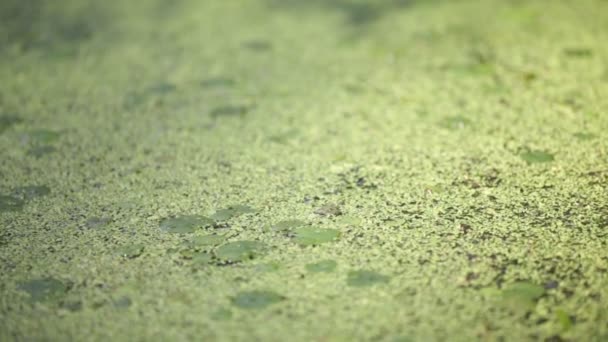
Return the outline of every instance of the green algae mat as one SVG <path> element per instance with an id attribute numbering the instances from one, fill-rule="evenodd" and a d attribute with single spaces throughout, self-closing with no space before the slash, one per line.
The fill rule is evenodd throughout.
<path id="1" fill-rule="evenodd" d="M 80 1 L 7 0 L 0 2 L 0 341 L 608 341 L 608 19 L 608 1 L 389 0 Z"/>

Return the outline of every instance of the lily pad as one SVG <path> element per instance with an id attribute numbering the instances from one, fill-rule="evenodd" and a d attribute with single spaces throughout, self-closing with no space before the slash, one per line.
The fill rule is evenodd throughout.
<path id="1" fill-rule="evenodd" d="M 544 295 L 545 291 L 544 287 L 536 284 L 525 282 L 517 282 L 505 287 L 501 292 L 502 303 L 512 309 L 519 309 L 528 310 L 533 309 L 536 304 L 536 302 L 540 297 Z"/>
<path id="2" fill-rule="evenodd" d="M 214 221 L 225 221 L 243 214 L 250 213 L 254 213 L 255 209 L 245 205 L 233 205 L 224 209 L 220 209 L 210 216 Z"/>
<path id="3" fill-rule="evenodd" d="M 144 245 L 140 244 L 131 244 L 133 245 L 128 245 L 120 247 L 117 252 L 120 256 L 131 259 L 139 257 L 143 252 L 144 250 Z"/>
<path id="4" fill-rule="evenodd" d="M 349 271 L 347 278 L 347 285 L 355 287 L 365 287 L 383 283 L 389 283 L 390 277 L 379 273 L 374 271 L 366 270 L 357 270 L 355 271 Z"/>
<path id="5" fill-rule="evenodd" d="M 245 240 L 241 241 L 237 241 L 228 243 L 219 247 L 215 252 L 216 257 L 223 261 L 236 262 L 251 259 L 263 252 L 265 246 L 263 243 L 256 241 L 250 241 Z"/>
<path id="6" fill-rule="evenodd" d="M 176 217 L 170 218 L 166 218 L 160 221 L 159 225 L 161 230 L 168 233 L 191 233 L 195 231 L 200 228 L 213 224 L 213 221 L 211 219 L 198 215 L 184 215 Z"/>
<path id="7" fill-rule="evenodd" d="M 263 309 L 273 304 L 283 301 L 286 298 L 272 291 L 262 290 L 255 290 L 253 291 L 249 291 L 241 292 L 235 296 L 232 300 L 232 304 L 242 309 Z"/>
<path id="8" fill-rule="evenodd" d="M 270 226 L 270 230 L 282 232 L 285 231 L 289 231 L 295 228 L 300 227 L 307 225 L 307 223 L 303 221 L 299 220 L 285 220 L 276 223 Z"/>
<path id="9" fill-rule="evenodd" d="M 10 115 L 3 115 L 1 116 L 0 117 L 0 133 L 1 133 L 8 129 L 12 126 L 21 122 L 22 122 L 22 119 L 16 116 Z"/>
<path id="10" fill-rule="evenodd" d="M 8 195 L 0 195 L 0 212 L 13 211 L 17 211 L 22 210 L 23 206 L 26 205 L 24 201 L 16 197 Z"/>
<path id="11" fill-rule="evenodd" d="M 295 236 L 294 240 L 298 243 L 302 245 L 315 245 L 330 242 L 336 240 L 340 235 L 340 231 L 333 229 L 328 229 L 313 227 L 302 227 L 295 230 Z"/>
<path id="12" fill-rule="evenodd" d="M 310 272 L 316 273 L 323 272 L 332 272 L 336 269 L 337 265 L 336 261 L 332 260 L 323 260 L 318 262 L 309 264 L 306 265 L 306 270 Z"/>
<path id="13" fill-rule="evenodd" d="M 213 234 L 208 235 L 194 237 L 191 244 L 198 247 L 214 246 L 218 245 L 222 243 L 226 240 L 225 236 Z"/>
<path id="14" fill-rule="evenodd" d="M 34 279 L 22 282 L 18 286 L 19 289 L 27 292 L 30 296 L 30 301 L 33 302 L 50 301 L 60 299 L 67 291 L 67 286 L 59 280 L 52 277 L 47 277 L 49 278 Z"/>
<path id="15" fill-rule="evenodd" d="M 41 145 L 46 144 L 50 144 L 56 142 L 60 138 L 61 134 L 55 131 L 44 129 L 39 129 L 41 130 L 36 130 L 28 132 L 27 135 L 28 137 L 33 143 Z"/>
<path id="16" fill-rule="evenodd" d="M 551 162 L 554 160 L 554 156 L 551 154 L 547 152 L 539 150 L 530 150 L 520 154 L 520 157 L 529 164 L 538 163 L 544 163 Z"/>
<path id="17" fill-rule="evenodd" d="M 31 186 L 26 186 L 18 187 L 14 189 L 14 194 L 19 197 L 25 200 L 30 200 L 34 198 L 44 196 L 50 194 L 51 192 L 50 188 L 46 186 L 37 186 L 33 185 Z"/>

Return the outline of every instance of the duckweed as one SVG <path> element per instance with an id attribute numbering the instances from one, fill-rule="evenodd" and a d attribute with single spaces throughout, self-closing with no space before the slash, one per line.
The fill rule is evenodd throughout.
<path id="1" fill-rule="evenodd" d="M 246 106 L 229 105 L 227 106 L 223 106 L 215 108 L 211 112 L 211 118 L 226 117 L 238 116 L 240 117 L 246 115 L 250 111 L 250 107 Z"/>
<path id="2" fill-rule="evenodd" d="M 263 309 L 269 306 L 280 302 L 286 299 L 280 295 L 275 292 L 266 290 L 255 290 L 253 291 L 247 291 L 238 293 L 232 300 L 232 304 L 237 307 L 243 309 Z"/>
<path id="3" fill-rule="evenodd" d="M 199 229 L 210 225 L 214 223 L 211 219 L 198 215 L 183 215 L 176 217 L 170 218 L 166 218 L 160 221 L 159 225 L 161 230 L 168 233 L 175 233 L 180 234 L 187 233 L 191 233 Z"/>
<path id="4" fill-rule="evenodd" d="M 329 229 L 313 227 L 303 227 L 295 230 L 295 235 L 294 239 L 298 244 L 306 246 L 309 245 L 316 245 L 333 241 L 337 239 L 340 235 L 340 231 L 333 229 Z"/>
<path id="5" fill-rule="evenodd" d="M 390 277 L 379 273 L 375 271 L 367 270 L 357 270 L 355 271 L 349 271 L 347 278 L 347 285 L 355 287 L 365 287 L 389 282 Z"/>
<path id="6" fill-rule="evenodd" d="M 440 122 L 440 126 L 447 129 L 452 130 L 458 130 L 466 128 L 470 126 L 471 126 L 471 121 L 467 118 L 463 116 L 450 116 L 445 118 Z"/>
<path id="7" fill-rule="evenodd" d="M 56 152 L 57 150 L 54 146 L 44 145 L 42 146 L 35 146 L 29 149 L 26 153 L 29 156 L 31 156 L 35 158 L 40 158 L 46 155 Z"/>

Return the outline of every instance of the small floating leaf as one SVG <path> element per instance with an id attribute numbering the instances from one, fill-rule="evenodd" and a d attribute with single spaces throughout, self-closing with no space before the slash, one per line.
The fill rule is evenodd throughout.
<path id="1" fill-rule="evenodd" d="M 551 162 L 554 160 L 554 156 L 551 154 L 547 152 L 539 150 L 530 150 L 524 152 L 520 154 L 520 157 L 525 161 L 530 164 L 535 163 L 544 163 Z"/>
<path id="2" fill-rule="evenodd" d="M 12 126 L 21 122 L 22 122 L 22 119 L 16 116 L 10 115 L 3 115 L 1 116 L 0 117 L 0 133 L 1 133 L 8 129 Z"/>
<path id="3" fill-rule="evenodd" d="M 315 214 L 323 216 L 337 216 L 342 214 L 341 209 L 335 204 L 331 203 L 323 205 L 315 210 Z"/>
<path id="4" fill-rule="evenodd" d="M 30 295 L 30 301 L 34 302 L 43 301 L 47 301 L 59 299 L 62 296 L 67 292 L 67 286 L 62 282 L 52 277 L 37 279 L 22 282 L 18 285 L 19 289 L 20 289 L 26 292 Z"/>
<path id="5" fill-rule="evenodd" d="M 561 330 L 565 332 L 566 331 L 570 330 L 573 324 L 572 319 L 563 309 L 557 309 L 555 312 L 555 316 L 557 321 L 561 327 Z"/>
<path id="6" fill-rule="evenodd" d="M 232 300 L 233 305 L 243 309 L 263 309 L 271 305 L 279 302 L 285 299 L 284 297 L 272 291 L 260 290 L 250 291 L 242 292 L 238 294 Z"/>
<path id="7" fill-rule="evenodd" d="M 25 200 L 30 200 L 34 198 L 44 196 L 50 194 L 51 192 L 50 188 L 46 186 L 21 186 L 23 187 L 18 187 L 14 189 L 14 194 L 21 198 Z"/>
<path id="8" fill-rule="evenodd" d="M 27 135 L 34 143 L 39 144 L 48 144 L 56 142 L 60 137 L 60 133 L 52 130 L 41 129 L 39 130 L 30 131 Z"/>
<path id="9" fill-rule="evenodd" d="M 225 241 L 226 237 L 222 235 L 210 234 L 209 235 L 199 236 L 193 238 L 192 243 L 193 246 L 201 246 L 199 247 L 214 246 L 219 245 Z"/>
<path id="10" fill-rule="evenodd" d="M 587 140 L 592 140 L 598 137 L 597 136 L 597 135 L 591 133 L 579 132 L 574 134 L 574 137 L 580 140 L 586 141 Z"/>
<path id="11" fill-rule="evenodd" d="M 528 310 L 534 308 L 536 301 L 546 292 L 543 286 L 538 285 L 526 282 L 517 282 L 505 287 L 501 292 L 502 303 L 513 309 L 523 309 Z"/>
<path id="12" fill-rule="evenodd" d="M 86 221 L 85 225 L 86 227 L 91 229 L 95 229 L 103 227 L 107 225 L 111 222 L 111 218 L 97 217 L 91 217 Z"/>
<path id="13" fill-rule="evenodd" d="M 265 247 L 263 243 L 256 241 L 248 241 L 244 240 L 240 241 L 231 242 L 221 246 L 217 249 L 215 253 L 216 257 L 224 261 L 237 262 L 245 260 L 250 259 L 262 253 L 264 248 Z"/>
<path id="14" fill-rule="evenodd" d="M 255 270 L 259 272 L 272 272 L 277 271 L 280 267 L 281 266 L 277 263 L 271 262 L 273 263 L 267 263 L 255 265 Z"/>
<path id="15" fill-rule="evenodd" d="M 218 210 L 209 217 L 215 221 L 225 221 L 243 214 L 256 212 L 253 208 L 245 205 L 232 205 L 227 208 Z"/>
<path id="16" fill-rule="evenodd" d="M 198 215 L 185 215 L 177 217 L 168 218 L 161 220 L 159 225 L 161 230 L 170 233 L 191 233 L 200 228 L 211 225 L 214 222 L 208 218 Z"/>
<path id="17" fill-rule="evenodd" d="M 231 106 L 224 106 L 218 107 L 211 111 L 211 116 L 214 118 L 226 116 L 243 116 L 249 112 L 250 108 L 246 106 L 239 106 L 233 105 Z"/>
<path id="18" fill-rule="evenodd" d="M 127 258 L 131 259 L 139 257 L 143 252 L 144 250 L 144 245 L 140 244 L 133 244 L 131 245 L 127 245 L 120 248 L 117 253 L 121 256 Z"/>
<path id="19" fill-rule="evenodd" d="M 0 195 L 0 212 L 11 211 L 18 211 L 22 209 L 25 204 L 25 202 L 19 198 L 7 195 Z"/>
<path id="20" fill-rule="evenodd" d="M 210 254 L 202 252 L 197 252 L 199 253 L 193 253 L 191 257 L 191 262 L 193 266 L 203 266 L 207 265 L 212 262 L 213 258 L 214 257 Z"/>
<path id="21" fill-rule="evenodd" d="M 298 243 L 302 245 L 315 245 L 332 241 L 336 240 L 340 235 L 339 231 L 334 229 L 328 229 L 313 227 L 303 227 L 295 230 L 295 236 L 294 240 Z"/>
<path id="22" fill-rule="evenodd" d="M 225 308 L 220 308 L 211 314 L 211 318 L 215 320 L 222 321 L 228 320 L 232 318 L 233 315 L 231 311 Z"/>
<path id="23" fill-rule="evenodd" d="M 271 230 L 280 232 L 292 230 L 294 228 L 305 226 L 307 224 L 303 221 L 299 220 L 285 220 L 276 223 L 270 227 Z"/>
<path id="24" fill-rule="evenodd" d="M 132 300 L 128 297 L 127 296 L 123 296 L 119 298 L 114 300 L 113 301 L 112 303 L 115 308 L 120 309 L 125 309 L 129 308 L 132 304 Z"/>
<path id="25" fill-rule="evenodd" d="M 569 48 L 565 48 L 563 51 L 566 56 L 571 57 L 581 58 L 586 57 L 590 57 L 593 55 L 593 51 L 591 49 L 582 47 L 573 47 Z"/>
<path id="26" fill-rule="evenodd" d="M 201 81 L 200 85 L 205 88 L 222 87 L 228 87 L 236 85 L 234 80 L 229 78 L 218 77 L 216 78 L 212 78 Z"/>
<path id="27" fill-rule="evenodd" d="M 337 263 L 333 260 L 323 260 L 318 262 L 309 264 L 306 265 L 306 270 L 310 272 L 316 273 L 323 272 L 332 272 L 336 269 L 337 265 Z"/>
<path id="28" fill-rule="evenodd" d="M 55 147 L 47 145 L 43 145 L 45 146 L 36 146 L 31 148 L 27 151 L 27 155 L 32 157 L 39 158 L 43 156 L 54 152 L 57 150 Z"/>
<path id="29" fill-rule="evenodd" d="M 470 126 L 471 125 L 471 121 L 465 117 L 461 116 L 452 116 L 444 118 L 440 123 L 440 126 L 447 129 L 452 130 L 456 130 L 463 129 Z"/>
<path id="30" fill-rule="evenodd" d="M 390 277 L 386 276 L 374 271 L 366 270 L 358 270 L 356 271 L 349 271 L 347 279 L 347 283 L 349 286 L 360 287 L 364 287 L 373 285 L 381 283 L 389 283 Z"/>

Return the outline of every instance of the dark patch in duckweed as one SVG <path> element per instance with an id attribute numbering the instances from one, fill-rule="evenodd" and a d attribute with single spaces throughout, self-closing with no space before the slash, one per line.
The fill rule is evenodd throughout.
<path id="1" fill-rule="evenodd" d="M 150 86 L 142 90 L 138 91 L 132 92 L 126 95 L 124 106 L 129 109 L 131 109 L 159 99 L 172 93 L 177 90 L 177 86 L 174 84 L 166 82 L 161 82 Z M 161 102 L 156 102 L 157 105 Z"/>
<path id="2" fill-rule="evenodd" d="M 44 145 L 42 146 L 35 146 L 29 149 L 26 153 L 29 157 L 30 156 L 37 158 L 40 158 L 46 155 L 56 152 L 57 150 L 54 146 Z"/>
<path id="3" fill-rule="evenodd" d="M 227 117 L 243 117 L 251 110 L 251 106 L 237 105 L 227 105 L 225 106 L 216 107 L 216 108 L 212 110 L 210 114 L 212 118 Z"/>
<path id="4" fill-rule="evenodd" d="M 215 77 L 217 78 L 212 78 L 206 79 L 200 82 L 201 87 L 206 88 L 213 88 L 228 87 L 232 87 L 236 85 L 236 83 L 233 79 L 229 78 L 221 77 Z"/>
<path id="5" fill-rule="evenodd" d="M 18 284 L 19 289 L 26 292 L 30 295 L 29 302 L 47 302 L 57 300 L 64 296 L 68 290 L 68 287 L 61 281 L 52 277 L 46 277 L 48 278 L 35 279 L 24 281 Z"/>
<path id="6" fill-rule="evenodd" d="M 28 186 L 24 186 L 15 188 L 13 192 L 15 196 L 19 197 L 27 201 L 35 198 L 45 196 L 50 194 L 51 192 L 50 188 L 46 186 L 41 186 L 32 185 Z"/>
<path id="7" fill-rule="evenodd" d="M 365 287 L 389 282 L 390 277 L 371 270 L 357 270 L 355 271 L 349 271 L 347 278 L 347 285 L 355 287 Z"/>
<path id="8" fill-rule="evenodd" d="M 336 269 L 337 265 L 337 262 L 333 260 L 324 260 L 314 263 L 308 264 L 305 266 L 306 270 L 313 273 L 328 272 L 332 272 Z"/>
<path id="9" fill-rule="evenodd" d="M 286 299 L 286 298 L 280 295 L 275 292 L 266 290 L 256 290 L 252 291 L 247 291 L 238 293 L 235 297 L 231 299 L 233 305 L 239 308 L 244 309 L 263 309 L 272 305 L 280 302 Z"/>
<path id="10" fill-rule="evenodd" d="M 257 211 L 249 206 L 243 205 L 232 205 L 224 209 L 220 209 L 210 216 L 211 219 L 215 221 L 226 221 L 232 218 L 237 217 L 243 214 L 255 213 Z"/>
<path id="11" fill-rule="evenodd" d="M 252 241 L 244 240 L 242 241 L 237 241 L 228 243 L 217 248 L 215 252 L 215 256 L 219 259 L 226 262 L 239 262 L 252 259 L 257 256 L 263 253 L 265 249 L 265 245 L 263 243 L 256 241 Z"/>
<path id="12" fill-rule="evenodd" d="M 554 155 L 545 151 L 539 150 L 527 150 L 521 153 L 520 152 L 520 157 L 529 164 L 542 163 L 546 163 L 554 161 Z"/>
<path id="13" fill-rule="evenodd" d="M 567 57 L 580 58 L 585 58 L 592 57 L 593 53 L 592 49 L 584 47 L 569 47 L 571 48 L 566 48 L 562 51 Z"/>
<path id="14" fill-rule="evenodd" d="M 22 122 L 23 120 L 17 116 L 9 115 L 4 115 L 0 116 L 0 134 L 7 130 L 14 125 L 15 125 Z"/>
<path id="15" fill-rule="evenodd" d="M 18 211 L 22 210 L 25 204 L 26 203 L 22 200 L 16 197 L 8 195 L 0 195 L 0 212 L 17 211 Z"/>
<path id="16" fill-rule="evenodd" d="M 129 245 L 123 246 L 118 249 L 117 254 L 124 258 L 133 259 L 138 257 L 144 252 L 145 246 L 142 244 L 133 244 Z"/>
<path id="17" fill-rule="evenodd" d="M 337 240 L 340 235 L 340 231 L 333 229 L 320 228 L 314 227 L 303 227 L 295 229 L 294 241 L 303 246 L 314 245 L 331 242 Z"/>
<path id="18" fill-rule="evenodd" d="M 213 224 L 213 220 L 199 215 L 183 215 L 176 217 L 170 218 L 166 218 L 160 221 L 159 226 L 162 231 L 169 233 L 175 233 L 179 234 L 188 233 L 192 233 L 199 229 Z"/>
<path id="19" fill-rule="evenodd" d="M 242 44 L 243 47 L 253 51 L 259 52 L 263 52 L 272 50 L 273 47 L 271 43 L 267 41 L 261 40 L 250 40 L 252 41 L 247 41 Z"/>

